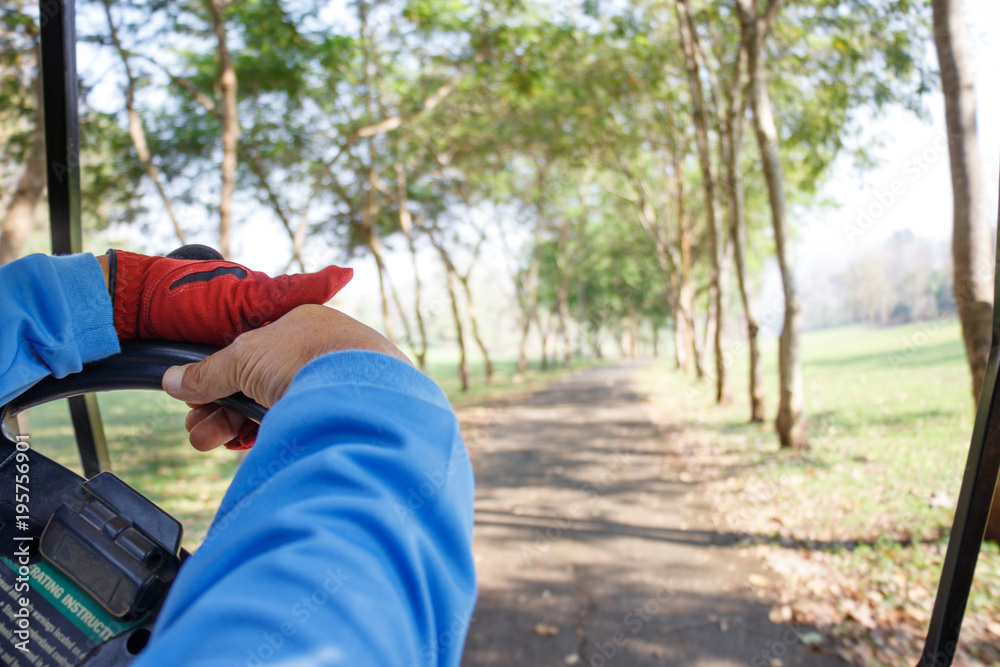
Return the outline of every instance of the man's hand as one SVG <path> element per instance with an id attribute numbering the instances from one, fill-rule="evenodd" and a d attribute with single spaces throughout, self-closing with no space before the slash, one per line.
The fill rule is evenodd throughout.
<path id="1" fill-rule="evenodd" d="M 266 327 L 242 334 L 232 344 L 198 363 L 169 369 L 163 379 L 163 389 L 172 396 L 187 402 L 192 409 L 185 422 L 191 444 L 200 451 L 206 451 L 233 440 L 247 425 L 247 418 L 213 404 L 214 400 L 240 391 L 269 409 L 280 399 L 299 370 L 310 361 L 330 352 L 346 350 L 371 350 L 391 355 L 411 364 L 405 355 L 375 330 L 338 311 L 318 305 L 302 305 Z"/>
<path id="2" fill-rule="evenodd" d="M 101 255 L 96 258 L 101 269 L 103 275 L 106 288 L 108 288 L 110 283 L 109 270 L 109 264 L 110 260 L 108 255 Z"/>
<path id="3" fill-rule="evenodd" d="M 273 278 L 224 259 L 216 250 L 203 245 L 186 245 L 163 257 L 149 256 L 110 249 L 106 255 L 98 258 L 112 301 L 114 327 L 121 340 L 140 338 L 200 343 L 223 347 L 231 343 L 241 334 L 278 319 L 295 307 L 305 304 L 322 304 L 331 299 L 352 277 L 354 270 L 332 266 L 312 274 L 287 275 Z M 256 424 L 245 422 L 226 446 L 231 449 L 248 449 L 256 438 Z M 201 406 L 201 415 L 218 411 L 218 406 Z"/>

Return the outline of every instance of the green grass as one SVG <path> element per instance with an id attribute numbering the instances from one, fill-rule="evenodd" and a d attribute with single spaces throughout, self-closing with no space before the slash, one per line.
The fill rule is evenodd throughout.
<path id="1" fill-rule="evenodd" d="M 200 454 L 188 445 L 183 422 L 187 409 L 185 405 L 160 392 L 128 391 L 98 395 L 113 472 L 182 522 L 185 530 L 183 545 L 191 550 L 203 540 L 215 511 L 240 461 L 235 453 L 222 449 Z M 66 404 L 62 401 L 37 407 L 30 411 L 28 428 L 33 448 L 80 473 L 79 458 Z"/>
<path id="2" fill-rule="evenodd" d="M 221 448 L 205 453 L 198 453 L 189 446 L 183 423 L 187 406 L 160 392 L 130 391 L 100 394 L 98 398 L 106 433 L 113 472 L 184 524 L 184 547 L 194 549 L 203 540 L 216 510 L 239 464 L 238 454 Z M 517 373 L 515 359 L 495 360 L 495 385 L 487 388 L 482 361 L 478 357 L 470 361 L 471 391 L 466 395 L 460 389 L 455 360 L 445 352 L 431 356 L 428 374 L 440 384 L 451 401 L 457 406 L 505 397 L 536 388 L 566 373 L 566 369 L 552 367 L 542 372 L 539 361 L 533 361 L 528 372 Z M 79 457 L 65 400 L 37 407 L 29 411 L 27 430 L 35 449 L 80 473 Z M 593 363 L 577 362 L 574 370 Z"/>
<path id="3" fill-rule="evenodd" d="M 692 432 L 712 432 L 721 436 L 730 453 L 742 453 L 732 472 L 752 473 L 775 483 L 776 499 L 794 500 L 803 497 L 824 497 L 824 515 L 837 518 L 822 526 L 808 525 L 812 533 L 832 539 L 847 535 L 864 538 L 889 535 L 899 539 L 935 537 L 951 515 L 949 507 L 930 507 L 957 493 L 969 443 L 974 413 L 965 361 L 956 323 L 950 321 L 937 327 L 929 341 L 906 352 L 908 340 L 923 340 L 921 325 L 874 330 L 853 327 L 805 335 L 802 346 L 806 414 L 811 447 L 806 453 L 779 451 L 772 424 L 747 423 L 746 355 L 737 356 L 729 378 L 733 401 L 729 406 L 714 406 L 708 381 L 700 384 L 665 366 L 646 371 L 646 384 L 653 389 L 661 405 L 670 405 L 670 412 L 684 415 L 684 425 Z M 768 416 L 773 415 L 777 407 L 776 342 L 768 340 L 762 346 Z"/>
<path id="4" fill-rule="evenodd" d="M 747 355 L 736 348 L 730 383 L 734 401 L 717 407 L 709 381 L 699 383 L 662 363 L 646 370 L 642 381 L 660 418 L 695 443 L 693 459 L 720 498 L 720 507 L 735 528 L 755 536 L 757 542 L 790 545 L 827 554 L 823 559 L 851 579 L 884 597 L 883 606 L 911 609 L 918 619 L 929 609 L 938 580 L 975 418 L 968 369 L 956 320 L 878 329 L 854 327 L 810 333 L 802 341 L 805 408 L 811 447 L 805 452 L 780 451 L 772 423 L 748 424 Z M 981 556 L 969 605 L 970 616 L 1000 622 L 1000 550 L 989 544 Z M 762 345 L 768 417 L 772 420 L 777 408 L 776 340 L 765 340 Z"/>

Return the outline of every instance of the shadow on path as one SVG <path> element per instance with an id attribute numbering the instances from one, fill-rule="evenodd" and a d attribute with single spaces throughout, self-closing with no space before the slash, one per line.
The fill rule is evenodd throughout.
<path id="1" fill-rule="evenodd" d="M 700 498 L 697 484 L 680 482 L 668 455 L 671 440 L 648 419 L 643 400 L 631 384 L 638 363 L 585 370 L 496 413 L 481 437 L 467 439 L 477 476 L 475 552 L 480 583 L 479 599 L 461 663 L 468 666 L 651 665 L 705 666 L 768 665 L 823 667 L 844 664 L 841 660 L 809 650 L 799 638 L 806 629 L 773 624 L 768 619 L 769 604 L 747 579 L 763 572 L 755 562 L 741 556 L 740 536 L 708 530 L 710 508 Z"/>

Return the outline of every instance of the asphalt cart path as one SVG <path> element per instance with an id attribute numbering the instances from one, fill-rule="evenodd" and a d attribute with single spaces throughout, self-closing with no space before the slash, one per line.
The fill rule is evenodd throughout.
<path id="1" fill-rule="evenodd" d="M 463 665 L 546 667 L 569 665 L 640 667 L 649 665 L 708 666 L 843 666 L 842 660 L 812 652 L 807 645 L 809 628 L 775 625 L 768 620 L 769 604 L 749 582 L 768 574 L 742 551 L 734 537 L 710 528 L 710 508 L 699 497 L 697 484 L 680 482 L 680 471 L 669 455 L 670 437 L 652 423 L 632 380 L 641 365 L 632 363 L 586 370 L 508 405 L 463 410 L 460 416 L 477 475 L 475 553 L 480 584 L 479 599 L 464 651 Z"/>

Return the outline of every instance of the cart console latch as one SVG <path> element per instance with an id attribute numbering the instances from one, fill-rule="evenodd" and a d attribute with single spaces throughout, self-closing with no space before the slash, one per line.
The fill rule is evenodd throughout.
<path id="1" fill-rule="evenodd" d="M 106 610 L 118 619 L 129 620 L 139 617 L 157 603 L 170 586 L 180 566 L 181 524 L 111 473 L 103 472 L 81 485 L 82 497 L 74 497 L 56 510 L 45 527 L 39 545 L 42 556 L 87 592 Z"/>

